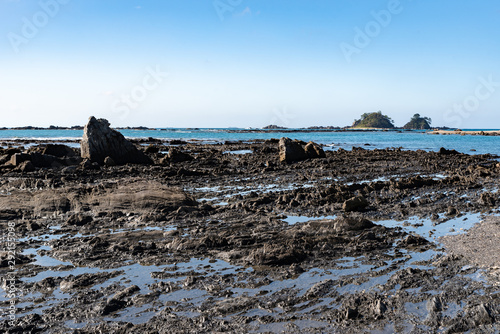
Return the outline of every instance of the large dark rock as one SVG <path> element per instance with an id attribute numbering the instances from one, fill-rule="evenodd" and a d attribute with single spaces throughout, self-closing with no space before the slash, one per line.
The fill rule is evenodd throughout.
<path id="1" fill-rule="evenodd" d="M 48 155 L 50 155 L 62 158 L 63 157 L 72 157 L 76 155 L 74 151 L 68 146 L 60 144 L 47 144 L 42 153 Z"/>
<path id="2" fill-rule="evenodd" d="M 48 168 L 53 167 L 59 167 L 63 165 L 59 159 L 58 159 L 54 156 L 35 152 L 30 154 L 30 159 L 34 166 L 37 167 L 44 167 Z"/>
<path id="3" fill-rule="evenodd" d="M 458 151 L 454 150 L 449 150 L 443 147 L 441 147 L 438 153 L 438 154 L 445 155 L 454 155 L 461 154 Z"/>
<path id="4" fill-rule="evenodd" d="M 311 141 L 306 144 L 304 142 L 296 140 L 292 140 L 286 137 L 284 137 L 279 140 L 279 146 L 280 162 L 284 162 L 289 163 L 309 159 L 322 158 L 326 158 L 326 155 L 324 151 L 321 146 Z"/>
<path id="5" fill-rule="evenodd" d="M 88 159 L 93 162 L 97 162 L 102 165 L 106 157 L 110 157 L 116 164 L 120 165 L 128 163 L 141 164 L 151 164 L 152 160 L 143 152 L 138 149 L 135 145 L 130 142 L 119 132 L 110 128 L 109 122 L 104 119 L 97 119 L 94 117 L 90 117 L 89 121 L 84 128 L 84 132 L 81 144 L 81 157 Z"/>
<path id="6" fill-rule="evenodd" d="M 300 142 L 286 137 L 284 137 L 279 140 L 279 148 L 280 162 L 284 162 L 289 163 L 296 161 L 301 161 L 309 158 Z"/>

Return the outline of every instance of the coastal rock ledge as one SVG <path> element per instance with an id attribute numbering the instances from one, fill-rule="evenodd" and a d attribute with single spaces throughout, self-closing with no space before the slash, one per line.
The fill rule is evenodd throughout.
<path id="1" fill-rule="evenodd" d="M 102 165 L 107 157 L 111 158 L 115 164 L 120 165 L 128 163 L 139 164 L 151 164 L 152 160 L 129 141 L 119 132 L 110 128 L 109 122 L 105 119 L 96 119 L 93 115 L 85 126 L 81 146 L 81 157 Z"/>

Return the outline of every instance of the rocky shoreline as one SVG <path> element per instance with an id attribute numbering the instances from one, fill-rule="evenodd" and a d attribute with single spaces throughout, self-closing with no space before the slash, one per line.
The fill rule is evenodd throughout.
<path id="1" fill-rule="evenodd" d="M 374 132 L 381 131 L 400 132 L 413 131 L 416 129 L 405 129 L 404 127 L 382 128 L 355 128 L 348 126 L 313 126 L 305 128 L 291 128 L 281 127 L 273 125 L 269 125 L 262 128 L 220 129 L 180 128 L 176 130 L 212 130 L 230 133 L 305 133 L 338 132 Z M 0 131 L 15 130 L 33 130 L 37 131 L 42 130 L 83 130 L 85 126 L 78 126 L 66 127 L 60 126 L 42 127 L 27 126 L 23 127 L 4 127 L 0 128 Z M 174 129 L 170 128 L 152 128 L 140 126 L 141 127 L 118 127 L 117 130 L 158 131 L 170 131 Z M 434 127 L 432 130 L 433 133 L 452 134 L 456 134 L 455 130 L 447 127 Z M 498 131 L 481 131 L 486 133 Z M 462 131 L 467 133 L 472 131 Z"/>
<path id="2" fill-rule="evenodd" d="M 434 130 L 428 133 L 438 135 L 461 135 L 486 136 L 498 136 L 500 135 L 500 131 L 496 130 L 491 130 L 469 131 L 465 131 L 459 129 L 455 130 Z"/>
<path id="3" fill-rule="evenodd" d="M 284 332 L 290 333 L 499 332 L 500 312 L 498 262 L 475 262 L 472 248 L 446 246 L 461 229 L 467 230 L 488 216 L 488 223 L 498 227 L 500 165 L 496 156 L 463 154 L 445 149 L 435 152 L 356 148 L 327 151 L 298 141 L 300 160 L 279 158 L 283 151 L 278 140 L 212 143 L 158 141 L 152 138 L 141 142 L 137 149 L 148 158 L 149 164 L 122 164 L 114 159 L 97 162 L 82 159 L 80 149 L 62 145 L 21 141 L 9 148 L 0 149 L 0 224 L 3 230 L 14 229 L 16 257 L 12 268 L 4 251 L 0 268 L 4 293 L 15 291 L 15 297 L 0 299 L 4 315 L 0 330 L 6 333 L 124 333 L 132 330 L 139 333 Z M 10 305 L 15 305 L 16 319 L 11 323 L 7 317 Z M 475 242 L 490 237 L 487 233 L 474 233 Z M 455 238 L 467 238 L 465 233 Z"/>

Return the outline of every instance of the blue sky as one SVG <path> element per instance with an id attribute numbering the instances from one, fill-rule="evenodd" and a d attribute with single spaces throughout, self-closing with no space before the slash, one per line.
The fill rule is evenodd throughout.
<path id="1" fill-rule="evenodd" d="M 35 125 L 39 126 L 84 124 L 90 115 L 107 118 L 115 126 L 186 127 L 261 127 L 272 123 L 289 127 L 320 125 L 349 125 L 363 113 L 380 110 L 401 126 L 415 113 L 431 117 L 434 125 L 468 128 L 500 128 L 500 41 L 500 3 L 494 1 L 342 0 L 291 1 L 277 0 L 164 0 L 160 1 L 134 0 L 0 0 L 0 126 Z"/>

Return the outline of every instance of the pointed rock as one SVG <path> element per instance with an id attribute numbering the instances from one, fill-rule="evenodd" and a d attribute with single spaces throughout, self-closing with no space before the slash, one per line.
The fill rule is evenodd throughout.
<path id="1" fill-rule="evenodd" d="M 93 162 L 97 162 L 102 165 L 108 156 L 118 165 L 129 163 L 138 164 L 151 164 L 152 160 L 129 141 L 119 132 L 110 128 L 109 122 L 104 119 L 97 119 L 92 116 L 87 124 L 84 128 L 84 132 L 81 144 L 81 158 L 88 159 Z"/>

